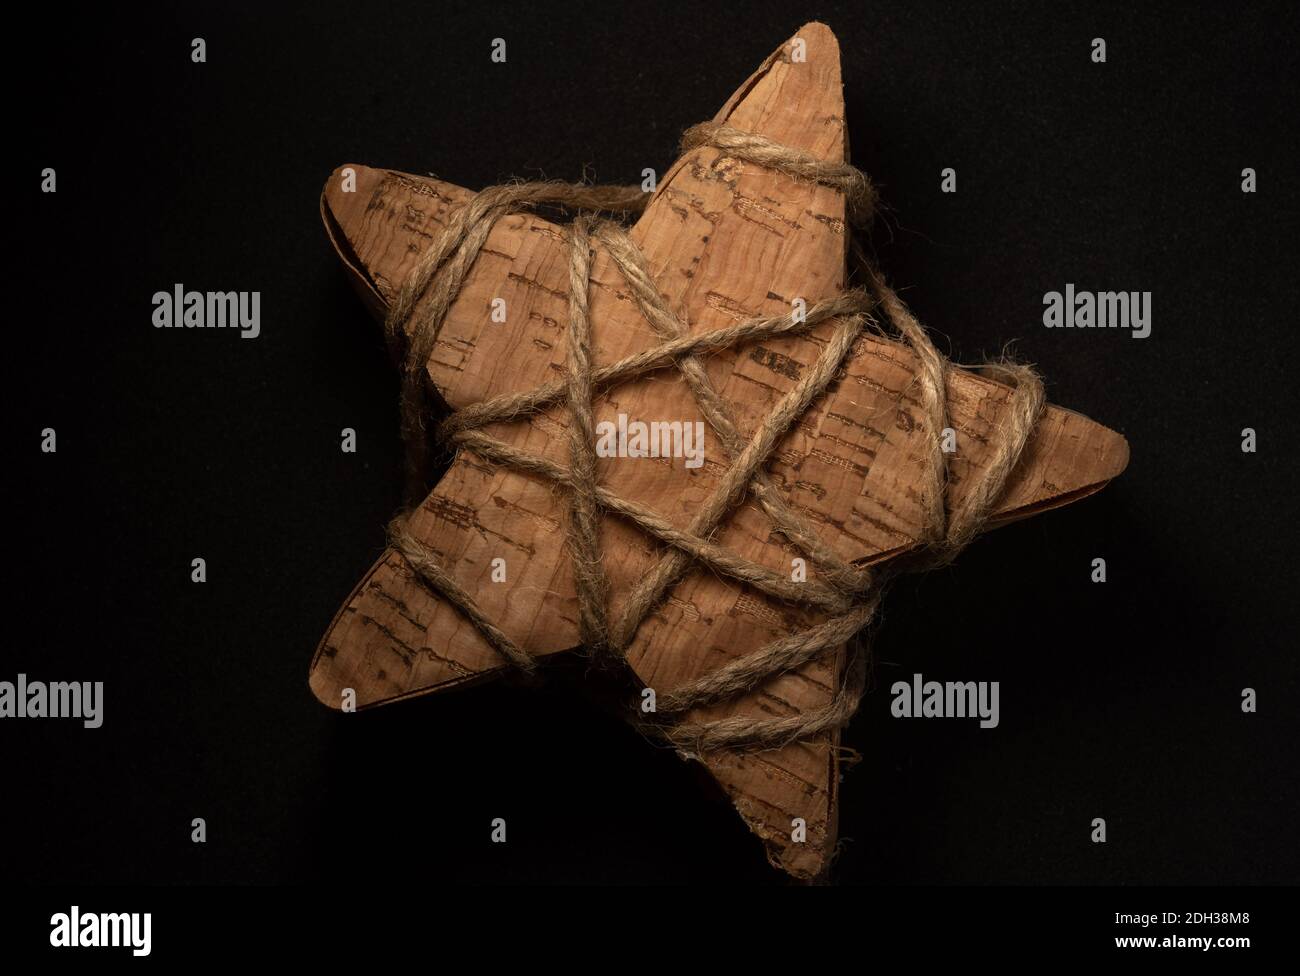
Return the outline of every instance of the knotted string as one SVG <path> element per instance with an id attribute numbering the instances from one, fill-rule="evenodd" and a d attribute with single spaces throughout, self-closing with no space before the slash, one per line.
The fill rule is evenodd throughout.
<path id="1" fill-rule="evenodd" d="M 805 312 L 753 318 L 710 332 L 693 335 L 659 290 L 625 227 L 587 211 L 632 214 L 644 210 L 648 196 L 636 187 L 601 187 L 556 183 L 521 183 L 487 188 L 457 211 L 402 285 L 385 321 L 388 339 L 403 351 L 401 414 L 408 464 L 408 501 L 416 501 L 426 485 L 430 438 L 425 428 L 425 368 L 445 318 L 498 218 L 543 204 L 579 211 L 568 230 L 570 291 L 565 378 L 527 391 L 501 394 L 454 412 L 439 427 L 440 438 L 489 462 L 550 481 L 569 492 L 568 546 L 573 564 L 581 643 L 595 659 L 622 661 L 640 626 L 692 567 L 699 564 L 777 599 L 800 602 L 828 614 L 822 623 L 786 636 L 657 698 L 655 717 L 641 729 L 695 754 L 719 748 L 774 749 L 846 724 L 858 707 L 865 685 L 867 654 L 859 639 L 876 614 L 885 585 L 895 576 L 948 563 L 982 530 L 1035 425 L 1044 400 L 1041 381 L 1028 366 L 1003 363 L 982 367 L 1014 387 L 1003 429 L 983 470 L 951 513 L 946 512 L 947 460 L 940 434 L 947 425 L 946 378 L 950 365 L 855 241 L 852 252 L 866 285 L 815 304 Z M 923 523 L 919 549 L 878 568 L 859 567 L 839 557 L 772 484 L 764 465 L 788 431 L 833 382 L 863 330 L 879 330 L 880 315 L 920 360 L 915 382 L 928 436 L 922 490 Z M 731 463 L 684 530 L 641 503 L 617 496 L 598 482 L 592 403 L 597 392 L 670 366 L 679 370 Z M 827 321 L 835 325 L 823 352 L 750 436 L 742 434 L 704 369 L 702 357 L 751 341 L 806 333 Z M 859 226 L 870 219 L 876 193 L 862 172 L 718 123 L 704 123 L 685 132 L 683 149 L 707 146 L 794 178 L 829 186 L 846 195 L 846 211 Z M 730 718 L 687 723 L 681 717 L 690 710 L 735 698 L 848 643 L 853 645 L 839 686 L 828 705 L 775 719 Z M 592 250 L 602 246 L 626 280 L 635 303 L 662 344 L 603 367 L 593 365 L 588 301 Z M 483 615 L 475 602 L 410 531 L 405 512 L 390 524 L 390 541 L 426 585 L 460 610 L 507 662 L 526 674 L 535 671 L 535 660 Z M 800 583 L 711 541 L 715 533 L 745 497 L 752 497 L 814 570 L 815 577 Z M 611 621 L 600 543 L 600 522 L 606 512 L 625 519 L 665 544 L 662 558 L 632 588 L 619 619 Z M 523 418 L 563 402 L 571 418 L 568 466 L 495 439 L 481 429 L 489 424 Z"/>

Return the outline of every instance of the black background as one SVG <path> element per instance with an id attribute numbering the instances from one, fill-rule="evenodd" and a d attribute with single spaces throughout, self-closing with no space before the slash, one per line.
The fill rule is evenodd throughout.
<path id="1" fill-rule="evenodd" d="M 959 362 L 997 352 L 1007 340 L 1047 375 L 1049 397 L 1126 434 L 1134 454 L 1129 470 L 1100 496 L 996 532 L 946 570 L 893 589 L 876 643 L 875 686 L 845 739 L 865 755 L 843 785 L 839 882 L 1225 883 L 1297 881 L 1296 626 L 1293 535 L 1296 169 L 1294 4 L 1074 12 L 1043 5 L 783 4 L 520 7 L 334 3 L 240 14 L 211 4 L 155 16 L 106 10 L 93 20 L 38 7 L 11 22 L 7 162 L 13 203 L 5 358 L 13 578 L 0 679 L 104 680 L 105 726 L 92 732 L 69 720 L 3 723 L 6 864 L 13 878 L 68 882 L 781 881 L 729 806 L 710 797 L 690 768 L 591 705 L 576 681 L 560 675 L 539 692 L 497 685 L 341 717 L 317 704 L 306 685 L 307 662 L 334 610 L 378 553 L 401 487 L 395 377 L 378 330 L 347 286 L 320 226 L 316 200 L 326 176 L 345 161 L 428 173 L 475 189 L 513 176 L 639 182 L 642 167 L 668 168 L 681 129 L 709 116 L 765 56 L 809 19 L 824 19 L 839 35 L 854 161 L 877 181 L 892 211 L 874 239 L 886 273 Z M 1001 681 L 1001 727 L 890 719 L 888 685 L 917 671 L 934 678 Z M 1152 291 L 1152 336 L 1043 329 L 1041 296 L 1065 286 Z M 151 328 L 151 295 L 178 282 L 200 290 L 260 290 L 262 336 Z M 509 820 L 509 844 L 487 842 L 494 816 Z M 39 430 L 57 428 L 58 454 L 39 453 Z M 37 192 L 43 167 L 57 168 L 58 194 Z M 940 169 L 957 169 L 959 193 L 939 193 Z M 1089 843 L 1091 818 L 1107 819 L 1109 843 Z M 359 431 L 358 454 L 338 450 L 343 426 Z M 191 818 L 207 819 L 208 843 L 190 843 Z M 193 557 L 207 559 L 209 582 L 189 582 Z M 1258 430 L 1259 453 L 1240 452 L 1244 426 Z M 1095 556 L 1107 558 L 1109 582 L 1088 581 Z M 507 38 L 508 63 L 490 63 L 489 43 Z M 1256 168 L 1260 192 L 1242 194 L 1240 171 Z M 1258 690 L 1259 714 L 1241 714 L 1245 686 Z M 1091 63 L 1091 38 L 1106 38 L 1108 63 Z M 194 36 L 207 39 L 208 63 L 190 63 Z"/>

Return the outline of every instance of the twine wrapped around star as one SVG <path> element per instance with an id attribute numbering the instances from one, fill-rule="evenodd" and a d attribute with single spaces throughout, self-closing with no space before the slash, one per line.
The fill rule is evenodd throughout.
<path id="1" fill-rule="evenodd" d="M 385 320 L 386 333 L 403 363 L 401 412 L 411 500 L 423 492 L 430 453 L 423 371 L 443 322 L 497 219 L 544 204 L 577 212 L 569 227 L 569 311 L 565 378 L 530 390 L 497 395 L 454 411 L 437 429 L 439 438 L 488 462 L 541 478 L 565 489 L 570 497 L 567 538 L 578 598 L 580 638 L 587 652 L 600 661 L 620 661 L 638 628 L 696 562 L 774 597 L 816 607 L 830 615 L 823 623 L 782 637 L 658 698 L 653 721 L 642 722 L 641 729 L 693 754 L 719 749 L 775 749 L 846 724 L 858 708 L 865 684 L 867 653 L 862 637 L 874 618 L 889 579 L 949 562 L 982 531 L 1029 438 L 1044 404 L 1042 381 L 1030 367 L 1008 362 L 981 367 L 1014 388 L 1006 421 L 987 465 L 951 513 L 946 511 L 947 460 L 939 434 L 947 426 L 946 377 L 950 364 L 857 244 L 853 246 L 862 286 L 798 312 L 750 319 L 713 331 L 692 335 L 654 283 L 639 249 L 622 225 L 596 214 L 639 213 L 648 197 L 637 187 L 521 182 L 484 189 L 456 213 L 402 284 Z M 834 381 L 863 330 L 891 329 L 916 352 L 920 365 L 914 377 L 930 448 L 924 463 L 922 548 L 885 568 L 862 568 L 840 558 L 774 488 L 764 466 L 785 434 Z M 596 462 L 592 396 L 621 383 L 667 367 L 679 370 L 731 464 L 684 530 L 646 506 L 618 496 L 600 484 Z M 703 368 L 701 358 L 749 341 L 806 332 L 828 320 L 836 325 L 820 357 L 750 435 L 743 434 Z M 865 174 L 720 123 L 704 123 L 686 131 L 682 148 L 710 145 L 731 156 L 842 192 L 853 223 L 866 226 L 875 207 L 876 194 Z M 859 637 L 839 687 L 827 705 L 776 719 L 731 718 L 685 724 L 678 719 L 692 708 L 730 699 L 842 646 Z M 592 361 L 588 299 L 592 250 L 603 247 L 621 273 L 642 316 L 663 343 L 599 368 Z M 535 661 L 479 610 L 476 603 L 410 530 L 403 512 L 390 525 L 391 541 L 420 580 L 458 609 L 506 661 L 525 674 L 535 671 Z M 711 541 L 718 527 L 745 497 L 753 497 L 779 531 L 815 568 L 815 578 L 799 583 Z M 602 564 L 600 525 L 603 512 L 620 516 L 666 546 L 660 560 L 634 587 L 616 621 L 609 618 L 609 586 Z M 517 419 L 563 402 L 571 417 L 568 465 L 520 449 L 482 431 L 487 424 Z"/>

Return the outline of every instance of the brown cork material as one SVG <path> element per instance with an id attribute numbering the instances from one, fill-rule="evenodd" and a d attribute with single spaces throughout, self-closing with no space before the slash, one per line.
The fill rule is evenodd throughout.
<path id="1" fill-rule="evenodd" d="M 848 231 L 841 194 L 702 147 L 687 152 L 668 170 L 632 232 L 662 293 L 695 334 L 788 310 L 796 297 L 811 305 L 845 290 Z M 908 346 L 872 335 L 859 339 L 839 378 L 787 436 L 767 469 L 775 485 L 841 557 L 866 565 L 909 551 L 922 535 L 920 486 L 927 443 L 916 401 L 916 359 Z M 540 658 L 577 646 L 577 603 L 566 544 L 566 498 L 551 485 L 461 452 L 412 517 L 410 528 L 516 645 Z M 431 390 L 452 409 L 563 378 L 569 289 L 567 240 L 560 226 L 523 214 L 500 218 L 448 315 L 426 369 Z M 456 687 L 502 673 L 504 662 L 457 610 L 424 588 L 391 548 L 367 573 L 332 621 L 311 663 L 310 686 L 321 702 L 338 709 L 349 687 L 361 708 Z M 325 225 L 349 275 L 373 315 L 382 319 L 388 303 L 422 251 L 473 192 L 434 179 L 354 165 L 334 172 L 320 202 Z M 824 615 L 697 569 L 641 627 L 627 653 L 638 682 L 662 695 L 785 633 L 819 623 Z M 780 869 L 804 880 L 823 875 L 836 842 L 837 733 L 767 752 L 714 751 L 701 758 Z M 828 27 L 812 22 L 798 31 L 806 60 L 791 59 L 788 41 L 728 100 L 715 119 L 832 161 L 847 156 L 838 44 Z M 1120 435 L 1068 410 L 1048 406 L 1004 493 L 993 522 L 1004 523 L 1068 503 L 1098 490 L 1125 468 L 1129 447 Z M 820 353 L 835 324 L 828 320 L 807 333 L 727 349 L 706 359 L 709 377 L 733 408 L 740 431 L 747 436 Z M 600 482 L 684 527 L 729 463 L 710 429 L 702 467 L 687 468 L 683 458 L 600 459 Z M 946 499 L 951 510 L 995 443 L 1010 390 L 981 376 L 954 368 L 948 379 L 949 422 L 958 434 Z M 597 366 L 658 344 L 608 255 L 596 250 L 589 303 Z M 764 719 L 825 705 L 838 685 L 846 659 L 842 649 L 734 700 L 684 717 L 693 722 L 738 714 Z M 606 390 L 594 399 L 596 420 L 668 421 L 704 419 L 679 373 L 668 368 Z M 661 545 L 615 516 L 605 516 L 602 545 L 615 619 L 630 588 L 659 559 Z M 789 573 L 796 556 L 755 504 L 745 502 L 726 522 L 714 540 L 778 572 Z M 566 464 L 568 413 L 561 404 L 485 432 L 508 443 Z M 505 559 L 506 582 L 491 582 L 492 560 Z M 793 819 L 806 821 L 806 842 L 791 841 Z M 506 300 L 506 322 L 492 322 L 492 302 Z M 345 192 L 343 173 L 355 173 L 355 192 Z"/>

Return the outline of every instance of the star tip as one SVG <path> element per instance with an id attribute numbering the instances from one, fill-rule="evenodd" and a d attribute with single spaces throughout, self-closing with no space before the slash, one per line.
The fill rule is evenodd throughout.
<path id="1" fill-rule="evenodd" d="M 1101 431 L 1096 437 L 1095 459 L 1089 467 L 1090 480 L 1100 488 L 1119 476 L 1127 469 L 1132 452 L 1129 443 L 1125 437 L 1117 431 L 1093 421 L 1088 421 Z M 1065 411 L 1071 413 L 1075 411 Z"/>
<path id="2" fill-rule="evenodd" d="M 1130 444 L 1123 435 L 1115 433 L 1115 453 L 1112 462 L 1112 471 L 1111 478 L 1117 477 L 1125 471 L 1128 466 L 1131 456 Z"/>
<path id="3" fill-rule="evenodd" d="M 791 41 L 796 37 L 801 38 L 807 43 L 829 46 L 838 54 L 838 40 L 833 30 L 823 22 L 814 20 L 806 23 L 791 37 Z"/>
<path id="4" fill-rule="evenodd" d="M 308 676 L 308 685 L 316 701 L 330 710 L 336 712 L 342 710 L 342 696 L 339 689 L 331 682 L 324 678 L 321 671 L 314 664 Z"/>
<path id="5" fill-rule="evenodd" d="M 327 184 L 341 179 L 346 170 L 353 169 L 353 170 L 365 168 L 353 163 L 343 163 L 333 167 L 327 180 Z"/>
<path id="6" fill-rule="evenodd" d="M 370 167 L 355 163 L 344 163 L 335 167 L 327 178 L 322 188 L 322 197 L 329 198 L 344 190 L 345 186 L 360 180 L 364 180 L 371 171 Z"/>
<path id="7" fill-rule="evenodd" d="M 805 36 L 811 34 L 820 34 L 835 37 L 834 33 L 830 26 L 823 22 L 818 20 L 811 20 L 804 23 L 800 29 L 796 32 L 798 36 Z"/>

